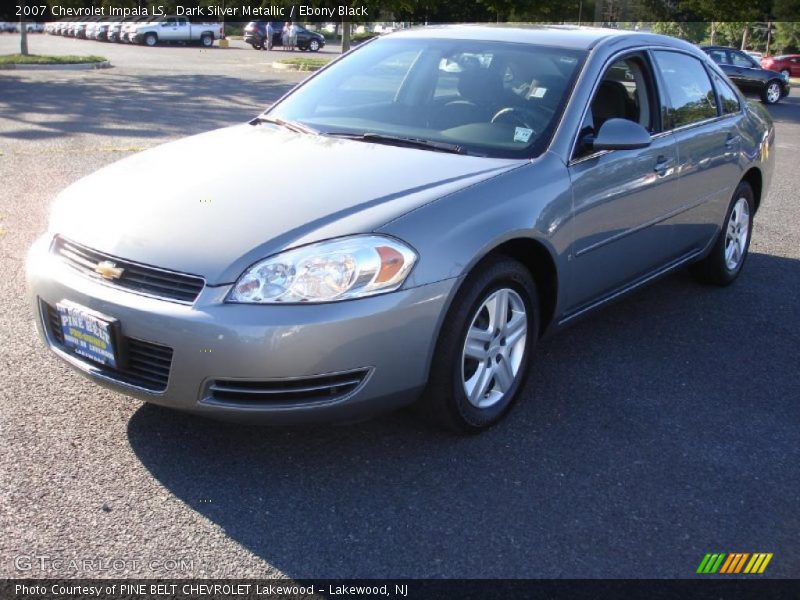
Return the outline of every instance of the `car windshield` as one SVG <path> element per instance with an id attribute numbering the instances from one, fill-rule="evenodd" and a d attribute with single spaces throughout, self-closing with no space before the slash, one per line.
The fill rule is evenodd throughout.
<path id="1" fill-rule="evenodd" d="M 388 37 L 370 42 L 308 81 L 268 112 L 270 117 L 303 124 L 323 134 L 358 136 L 366 134 L 365 141 L 374 141 L 377 136 L 412 139 L 452 145 L 470 154 L 519 158 L 536 156 L 546 149 L 585 55 L 582 51 L 525 44 L 464 40 L 438 40 Z"/>

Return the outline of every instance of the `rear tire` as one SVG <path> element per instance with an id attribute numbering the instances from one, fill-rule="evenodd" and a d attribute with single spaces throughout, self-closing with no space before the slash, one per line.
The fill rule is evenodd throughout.
<path id="1" fill-rule="evenodd" d="M 200 39 L 201 45 L 206 48 L 209 48 L 213 46 L 214 39 L 213 35 L 209 34 L 203 34 Z"/>
<path id="2" fill-rule="evenodd" d="M 782 96 L 782 91 L 780 82 L 776 80 L 770 80 L 765 86 L 762 92 L 762 100 L 765 104 L 772 105 L 778 103 Z"/>
<path id="3" fill-rule="evenodd" d="M 504 418 L 520 395 L 530 370 L 530 359 L 539 333 L 539 310 L 536 286 L 527 268 L 516 260 L 503 256 L 494 256 L 480 263 L 463 283 L 445 317 L 432 361 L 428 385 L 417 404 L 417 412 L 440 427 L 459 433 L 478 433 L 491 427 Z"/>
<path id="4" fill-rule="evenodd" d="M 154 33 L 147 33 L 144 38 L 144 44 L 150 47 L 157 45 L 158 41 L 158 36 Z"/>
<path id="5" fill-rule="evenodd" d="M 750 185 L 743 181 L 738 185 L 728 208 L 723 226 L 713 247 L 708 256 L 691 267 L 696 278 L 702 282 L 722 286 L 730 285 L 739 275 L 746 261 L 752 236 L 753 220 L 755 209 L 754 194 Z"/>

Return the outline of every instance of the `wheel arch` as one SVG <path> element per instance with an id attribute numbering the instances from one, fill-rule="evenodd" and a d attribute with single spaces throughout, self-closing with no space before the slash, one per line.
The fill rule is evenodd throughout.
<path id="1" fill-rule="evenodd" d="M 742 182 L 747 182 L 753 190 L 754 198 L 755 212 L 757 213 L 761 203 L 763 188 L 763 175 L 758 167 L 751 167 L 744 175 L 742 178 Z"/>
<path id="2" fill-rule="evenodd" d="M 544 333 L 554 321 L 558 298 L 559 283 L 556 262 L 551 250 L 545 243 L 533 237 L 522 237 L 518 235 L 497 242 L 467 265 L 460 278 L 459 285 L 453 290 L 448 307 L 454 297 L 458 294 L 465 279 L 482 263 L 489 258 L 501 255 L 517 260 L 525 266 L 530 273 L 536 284 L 540 309 L 540 335 Z"/>
<path id="3" fill-rule="evenodd" d="M 558 275 L 555 261 L 549 248 L 539 240 L 529 237 L 517 237 L 505 241 L 493 248 L 486 256 L 501 254 L 516 259 L 524 265 L 530 273 L 536 284 L 541 312 L 540 319 L 540 335 L 546 331 L 554 319 L 558 296 Z"/>

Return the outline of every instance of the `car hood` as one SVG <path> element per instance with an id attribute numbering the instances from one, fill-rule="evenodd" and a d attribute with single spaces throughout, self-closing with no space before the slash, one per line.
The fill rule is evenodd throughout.
<path id="1" fill-rule="evenodd" d="M 104 168 L 66 188 L 53 205 L 49 231 L 111 255 L 159 267 L 203 276 L 210 285 L 232 283 L 249 264 L 287 248 L 344 235 L 373 231 L 385 223 L 438 198 L 525 163 L 527 161 L 474 157 L 295 133 L 270 124 L 245 124 L 189 137 L 136 154 Z"/>

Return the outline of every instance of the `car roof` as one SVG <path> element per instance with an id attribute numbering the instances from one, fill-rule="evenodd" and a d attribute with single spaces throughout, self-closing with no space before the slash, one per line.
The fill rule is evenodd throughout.
<path id="1" fill-rule="evenodd" d="M 650 44 L 671 46 L 686 49 L 693 45 L 672 37 L 626 30 L 564 25 L 550 25 L 491 24 L 487 25 L 436 25 L 406 29 L 389 34 L 385 37 L 399 37 L 476 40 L 522 43 L 588 50 L 607 40 L 631 40 L 632 44 Z"/>

